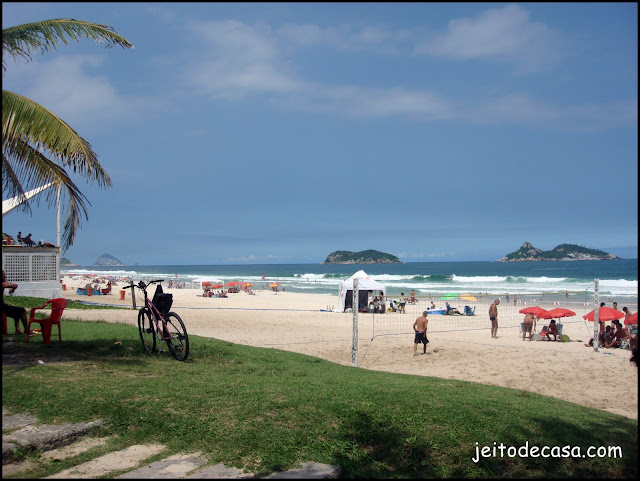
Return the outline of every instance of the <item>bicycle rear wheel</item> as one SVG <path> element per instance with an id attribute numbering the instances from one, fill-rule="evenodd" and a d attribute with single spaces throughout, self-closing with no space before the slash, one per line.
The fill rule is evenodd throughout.
<path id="1" fill-rule="evenodd" d="M 151 313 L 148 308 L 145 307 L 140 309 L 138 317 L 138 324 L 141 342 L 146 352 L 154 352 L 156 347 L 156 337 L 152 323 Z"/>
<path id="2" fill-rule="evenodd" d="M 189 351 L 189 341 L 187 332 L 183 322 L 177 314 L 173 312 L 169 312 L 165 319 L 166 332 L 162 334 L 169 337 L 166 340 L 167 345 L 170 352 L 174 358 L 180 361 L 184 361 L 188 357 Z"/>

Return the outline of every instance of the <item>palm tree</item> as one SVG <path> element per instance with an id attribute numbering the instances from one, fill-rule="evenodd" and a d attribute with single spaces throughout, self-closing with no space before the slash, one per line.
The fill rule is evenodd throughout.
<path id="1" fill-rule="evenodd" d="M 29 202 L 24 196 L 25 191 L 53 182 L 54 188 L 48 189 L 46 199 L 51 207 L 58 202 L 58 187 L 67 194 L 68 202 L 66 206 L 62 245 L 63 251 L 72 245 L 82 216 L 88 221 L 87 205 L 88 199 L 79 190 L 67 173 L 68 168 L 90 181 L 95 181 L 101 188 L 111 186 L 111 180 L 100 164 L 89 143 L 60 118 L 44 107 L 21 95 L 3 89 L 2 94 L 2 186 L 8 197 L 20 196 L 23 201 L 20 207 L 23 211 L 31 212 Z M 2 29 L 3 73 L 6 69 L 5 53 L 16 59 L 23 58 L 30 62 L 33 53 L 39 50 L 43 53 L 58 47 L 60 41 L 68 45 L 67 39 L 77 41 L 81 37 L 92 37 L 97 43 L 106 42 L 109 47 L 118 45 L 124 48 L 134 48 L 130 42 L 116 33 L 112 27 L 71 19 L 55 19 Z"/>

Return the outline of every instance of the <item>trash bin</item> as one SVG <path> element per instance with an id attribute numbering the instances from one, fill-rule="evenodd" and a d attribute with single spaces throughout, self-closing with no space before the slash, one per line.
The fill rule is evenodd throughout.
<path id="1" fill-rule="evenodd" d="M 120 292 L 120 298 L 121 300 L 125 300 L 125 297 L 126 291 L 122 290 Z"/>

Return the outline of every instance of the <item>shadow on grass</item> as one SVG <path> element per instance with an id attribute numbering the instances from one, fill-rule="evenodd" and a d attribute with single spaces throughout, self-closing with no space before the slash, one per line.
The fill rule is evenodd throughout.
<path id="1" fill-rule="evenodd" d="M 401 429 L 392 419 L 386 420 L 375 419 L 367 413 L 357 411 L 341 425 L 341 437 L 345 444 L 334 457 L 333 463 L 342 466 L 346 478 L 384 479 L 389 478 L 443 478 L 504 477 L 523 478 L 536 477 L 565 478 L 569 477 L 588 478 L 637 478 L 637 424 L 632 420 L 619 426 L 611 426 L 602 422 L 585 418 L 583 428 L 554 415 L 533 416 L 522 424 L 516 421 L 509 425 L 491 426 L 492 420 L 488 418 L 486 429 L 478 437 L 495 437 L 495 441 L 473 440 L 466 436 L 448 445 L 443 444 L 442 430 L 447 427 L 432 425 L 429 430 L 429 414 L 416 416 L 416 423 L 425 425 L 424 436 L 419 436 Z M 491 447 L 490 456 L 482 457 L 476 447 L 482 449 L 483 445 Z M 540 450 L 546 446 L 548 455 L 535 454 L 534 445 Z M 593 445 L 594 449 L 590 456 L 587 450 Z"/>

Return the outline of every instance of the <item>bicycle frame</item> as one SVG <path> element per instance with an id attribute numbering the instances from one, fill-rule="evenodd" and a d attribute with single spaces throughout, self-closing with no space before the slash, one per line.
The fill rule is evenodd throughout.
<path id="1" fill-rule="evenodd" d="M 132 295 L 135 287 L 138 287 L 143 292 L 144 298 L 144 306 L 138 312 L 138 327 L 141 340 L 145 351 L 152 352 L 156 349 L 156 340 L 166 344 L 172 356 L 179 361 L 183 361 L 188 357 L 189 351 L 189 343 L 187 331 L 182 320 L 178 314 L 174 312 L 169 312 L 164 316 L 160 310 L 148 296 L 147 289 L 151 284 L 160 283 L 164 280 L 157 279 L 146 283 L 142 280 L 136 285 L 132 283 L 127 287 L 132 289 Z M 162 352 L 162 345 L 157 353 Z"/>
<path id="2" fill-rule="evenodd" d="M 165 340 L 168 338 L 162 334 L 166 330 L 164 329 L 161 331 L 158 323 L 161 322 L 166 323 L 164 317 L 149 298 L 147 292 L 148 285 L 142 288 L 145 298 L 145 307 L 152 313 L 152 317 L 154 333 L 159 340 Z"/>

